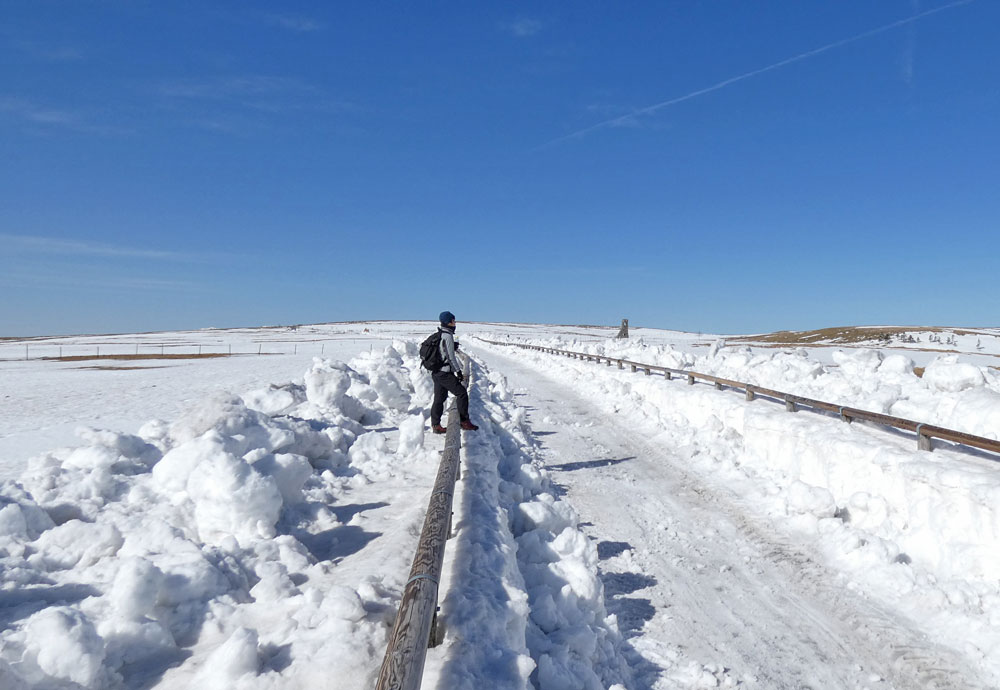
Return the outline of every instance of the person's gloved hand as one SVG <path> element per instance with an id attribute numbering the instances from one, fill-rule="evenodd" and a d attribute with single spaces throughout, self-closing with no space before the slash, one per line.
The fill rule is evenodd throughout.
<path id="1" fill-rule="evenodd" d="M 460 383 L 464 381 L 464 376 L 463 372 L 459 371 L 455 374 L 457 379 Z"/>

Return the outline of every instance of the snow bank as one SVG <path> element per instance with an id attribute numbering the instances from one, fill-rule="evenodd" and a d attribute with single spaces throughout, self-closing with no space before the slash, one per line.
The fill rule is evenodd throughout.
<path id="1" fill-rule="evenodd" d="M 458 536 L 454 545 L 454 558 L 441 608 L 447 636 L 442 650 L 428 661 L 438 676 L 437 687 L 545 688 L 597 690 L 632 681 L 620 648 L 621 640 L 616 621 L 605 610 L 602 584 L 598 577 L 596 546 L 580 531 L 578 517 L 568 503 L 554 497 L 550 481 L 533 454 L 522 410 L 514 405 L 504 377 L 477 367 L 478 378 L 473 393 L 473 408 L 479 415 L 480 432 L 465 436 L 466 449 L 461 501 L 456 510 Z"/>
<path id="2" fill-rule="evenodd" d="M 318 358 L 300 381 L 258 389 L 243 396 L 220 395 L 203 400 L 176 422 L 151 421 L 136 435 L 82 428 L 80 446 L 35 457 L 18 481 L 0 482 L 0 593 L 8 623 L 0 633 L 0 683 L 3 687 L 106 688 L 145 686 L 227 688 L 311 687 L 335 672 L 339 687 L 367 687 L 377 669 L 394 594 L 386 589 L 376 567 L 340 583 L 335 563 L 365 544 L 365 530 L 337 519 L 336 505 L 351 493 L 362 495 L 376 481 L 397 487 L 431 483 L 437 457 L 423 445 L 423 426 L 430 398 L 429 377 L 419 372 L 415 344 L 399 342 L 381 352 L 366 353 L 348 364 Z M 396 516 L 402 533 L 389 544 L 389 551 L 402 551 L 412 543 L 411 524 L 416 520 L 407 507 Z M 361 500 L 356 510 L 388 504 Z"/>
<path id="3" fill-rule="evenodd" d="M 997 370 L 959 361 L 956 354 L 939 354 L 926 368 L 921 378 L 915 373 L 912 360 L 901 354 L 886 355 L 881 350 L 869 349 L 838 350 L 832 353 L 834 365 L 825 365 L 811 358 L 809 351 L 803 348 L 789 350 L 727 346 L 719 340 L 702 355 L 693 355 L 669 345 L 645 343 L 642 339 L 596 341 L 580 341 L 563 336 L 534 341 L 530 344 L 630 360 L 678 369 L 687 369 L 837 404 L 912 419 L 994 439 L 1000 439 L 1000 374 Z M 483 334 L 485 339 L 506 340 L 501 336 Z"/>
<path id="4" fill-rule="evenodd" d="M 1000 678 L 1000 635 L 994 630 L 1000 611 L 1000 467 L 973 452 L 940 448 L 931 454 L 917 450 L 913 436 L 858 422 L 849 425 L 830 415 L 786 412 L 783 406 L 760 401 L 748 403 L 739 394 L 638 375 L 523 349 L 519 354 L 556 378 L 567 379 L 613 414 L 626 414 L 630 423 L 644 425 L 650 435 L 662 434 L 691 467 L 720 479 L 765 507 L 774 520 L 816 541 L 865 588 L 893 602 L 927 627 L 928 633 L 950 643 L 962 639 L 967 653 L 982 658 Z M 682 358 L 688 368 L 810 397 L 950 426 L 993 438 L 1000 437 L 1000 383 L 994 371 L 960 363 L 952 355 L 940 355 L 919 378 L 907 358 L 866 350 L 839 353 L 832 368 L 812 361 L 804 351 L 780 352 L 721 347 L 712 355 L 683 358 L 666 347 L 612 341 L 602 344 L 545 343 L 661 365 Z M 524 520 L 550 520 L 542 510 L 524 514 Z"/>

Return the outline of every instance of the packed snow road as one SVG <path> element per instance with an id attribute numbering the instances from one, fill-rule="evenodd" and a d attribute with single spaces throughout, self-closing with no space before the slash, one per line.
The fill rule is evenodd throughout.
<path id="1" fill-rule="evenodd" d="M 572 370 L 559 377 L 518 351 L 483 347 L 474 352 L 491 369 L 502 372 L 529 414 L 528 421 L 548 469 L 580 516 L 585 533 L 596 542 L 608 613 L 613 613 L 627 642 L 625 651 L 639 687 L 852 688 L 989 688 L 965 656 L 931 639 L 903 613 L 856 588 L 849 577 L 830 564 L 807 539 L 776 526 L 752 500 L 728 487 L 723 472 L 717 477 L 689 469 L 692 456 L 727 452 L 725 433 L 708 440 L 682 428 L 668 429 L 629 416 L 608 414 L 607 401 L 590 400 L 574 382 Z M 610 370 L 608 377 L 628 375 Z"/>

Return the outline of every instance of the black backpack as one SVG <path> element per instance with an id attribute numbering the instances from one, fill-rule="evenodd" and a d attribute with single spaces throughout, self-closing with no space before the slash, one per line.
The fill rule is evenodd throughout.
<path id="1" fill-rule="evenodd" d="M 419 352 L 422 366 L 427 369 L 433 372 L 438 370 L 445 364 L 440 353 L 441 331 L 437 331 L 424 340 L 420 347 Z"/>

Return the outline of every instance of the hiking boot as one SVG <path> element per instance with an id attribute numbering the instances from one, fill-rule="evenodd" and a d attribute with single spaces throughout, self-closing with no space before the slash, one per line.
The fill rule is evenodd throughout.
<path id="1" fill-rule="evenodd" d="M 475 425 L 469 421 L 463 421 L 460 425 L 461 429 L 469 431 L 476 431 L 480 428 L 476 425 Z"/>
<path id="2" fill-rule="evenodd" d="M 433 433 L 438 434 L 445 434 L 447 431 L 447 429 L 439 424 L 435 425 L 432 425 L 431 429 Z"/>

